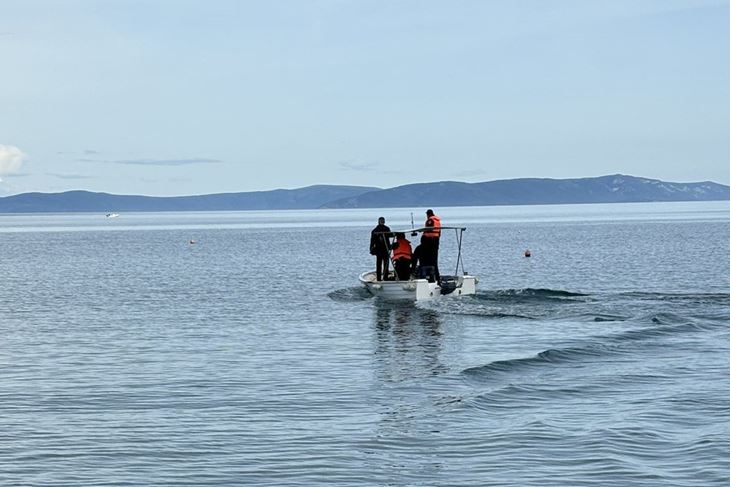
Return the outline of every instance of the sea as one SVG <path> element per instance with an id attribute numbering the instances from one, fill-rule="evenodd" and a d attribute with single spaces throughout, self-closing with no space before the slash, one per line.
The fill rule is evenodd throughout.
<path id="1" fill-rule="evenodd" d="M 421 303 L 388 303 L 372 298 L 359 284 L 358 275 L 376 264 L 368 251 L 369 233 L 382 215 L 393 230 L 422 225 L 425 208 L 171 213 L 72 214 L 0 215 L 0 485 L 5 486 L 585 486 L 729 486 L 730 475 L 730 202 L 678 203 L 434 208 L 445 225 L 464 226 L 463 270 L 479 277 L 477 294 Z M 441 274 L 456 272 L 454 235 L 445 230 L 440 249 Z"/>

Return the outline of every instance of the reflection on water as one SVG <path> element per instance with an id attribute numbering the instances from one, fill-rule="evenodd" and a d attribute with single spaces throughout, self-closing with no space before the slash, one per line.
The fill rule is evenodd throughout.
<path id="1" fill-rule="evenodd" d="M 448 369 L 440 360 L 443 345 L 442 316 L 436 311 L 418 308 L 412 303 L 389 303 L 376 301 L 374 308 L 374 348 L 375 400 L 379 417 L 375 432 L 376 436 L 374 448 L 364 450 L 369 458 L 376 460 L 373 466 L 381 472 L 383 485 L 400 485 L 417 479 L 422 483 L 438 477 L 444 468 L 443 460 L 436 453 L 419 450 L 421 443 L 415 438 L 432 438 L 437 441 L 440 425 L 434 422 L 434 404 L 438 398 L 422 386 L 424 382 L 446 373 Z"/>
<path id="2" fill-rule="evenodd" d="M 392 303 L 378 302 L 375 307 L 375 349 L 376 369 L 381 381 L 396 382 L 438 374 L 445 372 L 445 367 L 438 361 L 442 342 L 441 317 L 437 311 L 418 308 L 411 303 Z"/>

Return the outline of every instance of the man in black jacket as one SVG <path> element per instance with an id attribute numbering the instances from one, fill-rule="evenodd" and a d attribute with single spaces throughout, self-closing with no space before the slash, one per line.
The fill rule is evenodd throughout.
<path id="1" fill-rule="evenodd" d="M 385 225 L 385 217 L 379 217 L 377 226 L 371 231 L 370 248 L 370 254 L 376 256 L 376 276 L 378 281 L 388 278 L 390 257 L 389 254 L 389 241 L 391 229 Z"/>

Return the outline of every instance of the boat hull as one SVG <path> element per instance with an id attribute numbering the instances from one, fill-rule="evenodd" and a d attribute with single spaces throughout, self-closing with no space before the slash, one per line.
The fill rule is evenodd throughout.
<path id="1" fill-rule="evenodd" d="M 413 279 L 405 281 L 377 281 L 375 270 L 361 274 L 359 278 L 361 282 L 372 295 L 387 300 L 402 301 L 422 301 L 435 299 L 445 294 L 442 294 L 442 288 L 438 283 L 430 282 L 426 279 Z M 472 295 L 476 293 L 476 286 L 477 280 L 475 276 L 466 275 L 457 277 L 456 287 L 449 293 L 457 296 L 462 295 Z"/>

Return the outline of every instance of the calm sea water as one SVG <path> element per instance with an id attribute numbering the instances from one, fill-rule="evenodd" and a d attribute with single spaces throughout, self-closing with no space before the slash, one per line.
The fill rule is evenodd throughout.
<path id="1" fill-rule="evenodd" d="M 728 486 L 730 476 L 730 203 L 699 203 L 436 209 L 446 224 L 465 224 L 465 270 L 480 277 L 478 295 L 417 305 L 387 304 L 369 298 L 357 284 L 357 274 L 375 265 L 367 251 L 369 232 L 381 214 L 393 228 L 410 228 L 410 209 L 265 212 L 124 214 L 113 220 L 96 214 L 0 215 L 0 485 L 143 485 L 622 486 Z M 452 265 L 447 234 L 442 241 L 442 268 Z M 423 219 L 423 209 L 415 209 L 416 225 Z"/>

